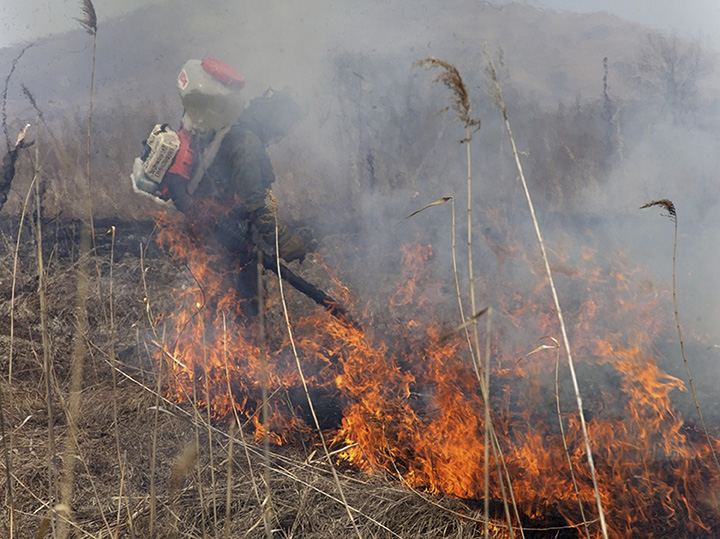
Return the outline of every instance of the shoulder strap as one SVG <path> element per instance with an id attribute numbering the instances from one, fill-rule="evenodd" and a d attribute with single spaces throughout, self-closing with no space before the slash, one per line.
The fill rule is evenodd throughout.
<path id="1" fill-rule="evenodd" d="M 230 130 L 232 126 L 228 126 L 218 131 L 202 152 L 198 152 L 198 164 L 193 173 L 188 184 L 188 191 L 192 194 L 197 188 L 200 182 L 217 155 L 223 139 Z"/>

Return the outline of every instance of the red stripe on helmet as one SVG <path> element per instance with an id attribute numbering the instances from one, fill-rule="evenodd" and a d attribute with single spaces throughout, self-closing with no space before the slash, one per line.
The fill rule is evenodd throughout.
<path id="1" fill-rule="evenodd" d="M 205 71 L 220 82 L 228 86 L 240 88 L 244 87 L 245 83 L 244 77 L 230 65 L 218 59 L 211 57 L 204 57 L 202 60 L 202 66 Z"/>

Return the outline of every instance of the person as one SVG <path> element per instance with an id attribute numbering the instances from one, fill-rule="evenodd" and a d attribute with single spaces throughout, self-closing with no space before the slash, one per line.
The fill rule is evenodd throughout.
<path id="1" fill-rule="evenodd" d="M 203 223 L 209 231 L 207 244 L 218 251 L 223 265 L 236 269 L 235 292 L 240 300 L 243 314 L 248 318 L 258 314 L 257 257 L 260 250 L 275 258 L 275 216 L 268 200 L 268 192 L 276 179 L 266 147 L 288 133 L 305 115 L 289 87 L 277 92 L 270 90 L 250 101 L 246 108 L 240 94 L 245 81 L 238 72 L 220 60 L 207 57 L 202 60 L 188 60 L 178 76 L 178 87 L 184 111 L 179 134 L 180 148 L 173 164 L 164 175 L 157 190 L 161 198 L 171 199 L 176 208 L 183 213 L 191 224 Z M 284 226 L 278 226 L 279 254 L 286 262 L 305 259 L 306 251 L 304 242 Z"/>

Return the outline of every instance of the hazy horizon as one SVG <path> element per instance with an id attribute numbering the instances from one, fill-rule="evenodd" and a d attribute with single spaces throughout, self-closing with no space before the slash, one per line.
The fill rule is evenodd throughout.
<path id="1" fill-rule="evenodd" d="M 661 31 L 700 41 L 702 45 L 720 51 L 720 39 L 717 28 L 720 17 L 720 3 L 713 0 L 695 0 L 692 10 L 688 9 L 687 4 L 676 0 L 636 0 L 629 2 L 622 0 L 487 0 L 486 3 L 501 9 L 505 5 L 513 3 L 541 8 L 585 14 L 597 12 L 607 12 L 629 21 L 636 22 Z M 0 48 L 6 47 L 79 28 L 76 18 L 81 17 L 81 2 L 74 0 L 62 0 L 54 2 L 46 0 L 8 0 L 0 5 L 0 18 L 2 25 L 0 36 Z M 164 2 L 167 0 L 94 0 L 94 5 L 99 21 L 111 19 L 150 5 Z"/>

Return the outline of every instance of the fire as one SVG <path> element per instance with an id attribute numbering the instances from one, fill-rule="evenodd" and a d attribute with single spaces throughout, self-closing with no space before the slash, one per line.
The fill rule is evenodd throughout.
<path id="1" fill-rule="evenodd" d="M 388 303 L 382 333 L 372 329 L 373 312 L 363 315 L 369 329 L 352 328 L 319 309 L 292 322 L 296 343 L 312 394 L 330 409 L 323 426 L 340 452 L 340 462 L 370 472 L 383 471 L 416 489 L 479 501 L 484 495 L 485 406 L 463 331 L 447 337 L 449 329 L 434 319 L 434 309 L 441 309 L 442 288 L 431 279 L 426 262 L 434 256 L 431 246 L 418 243 L 401 247 L 402 270 Z M 647 275 L 620 256 L 600 262 L 596 251 L 585 245 L 576 254 L 556 253 L 555 267 L 561 286 L 577 299 L 569 308 L 574 355 L 578 358 L 585 409 L 601 498 L 612 537 L 652 537 L 670 529 L 681 535 L 711 534 L 720 519 L 714 494 L 720 485 L 706 439 L 685 423 L 672 404 L 672 393 L 686 390 L 682 381 L 664 372 L 653 344 L 671 328 L 664 292 L 655 289 Z M 490 411 L 501 456 L 490 450 L 489 495 L 498 502 L 510 485 L 521 515 L 529 522 L 556 513 L 584 534 L 583 514 L 591 536 L 600 537 L 594 491 L 573 394 L 566 376 L 563 352 L 551 347 L 530 354 L 541 337 L 559 335 L 542 270 L 531 255 L 514 246 L 511 263 L 526 273 L 525 287 L 490 275 L 479 278 L 479 288 L 491 292 L 500 322 L 491 332 Z M 167 389 L 172 398 L 207 406 L 217 421 L 238 414 L 261 439 L 265 431 L 259 415 L 263 363 L 256 322 L 241 319 L 228 276 L 213 268 L 213 257 L 176 223 L 166 217 L 160 240 L 188 265 L 197 285 L 178 293 L 178 311 L 161 322 L 168 326 L 163 352 L 172 375 Z M 288 337 L 281 326 L 268 330 L 267 361 L 270 422 L 267 429 L 273 443 L 282 444 L 312 432 Z M 353 293 L 331 274 L 332 294 L 348 302 Z M 277 295 L 270 283 L 266 308 L 276 307 Z M 561 375 L 555 387 L 556 367 Z"/>

